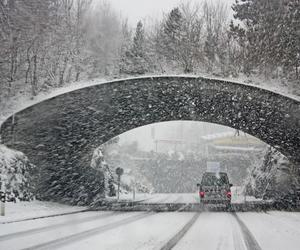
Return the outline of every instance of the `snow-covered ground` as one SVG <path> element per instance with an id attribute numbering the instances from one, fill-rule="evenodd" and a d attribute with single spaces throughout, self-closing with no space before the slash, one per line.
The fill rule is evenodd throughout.
<path id="1" fill-rule="evenodd" d="M 263 250 L 280 250 L 284 249 L 291 250 L 298 250 L 300 245 L 300 213 L 294 212 L 269 212 L 267 213 L 238 213 L 238 215 L 241 219 L 247 226 Z"/>
<path id="2" fill-rule="evenodd" d="M 0 249 L 16 250 L 21 249 L 55 249 L 74 250 L 78 249 L 101 250 L 163 249 L 163 247 L 173 245 L 175 249 L 198 249 L 213 250 L 217 249 L 228 250 L 236 249 L 243 250 L 255 250 L 259 249 L 266 250 L 298 250 L 300 243 L 300 213 L 288 212 L 248 213 L 204 212 L 199 214 L 180 212 L 153 213 L 135 212 L 100 212 L 88 212 L 7 224 L 0 224 Z"/>
<path id="3" fill-rule="evenodd" d="M 69 213 L 78 211 L 82 211 L 87 209 L 86 207 L 70 206 L 52 202 L 32 201 L 30 202 L 17 202 L 19 203 L 7 202 L 5 204 L 5 216 L 0 216 L 0 223 L 15 221 L 33 218 L 53 215 Z"/>

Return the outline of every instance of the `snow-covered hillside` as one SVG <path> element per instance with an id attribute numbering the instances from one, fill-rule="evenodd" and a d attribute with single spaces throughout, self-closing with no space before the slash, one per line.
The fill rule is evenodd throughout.
<path id="1" fill-rule="evenodd" d="M 269 147 L 266 152 L 264 158 L 263 162 L 260 164 L 256 164 L 252 170 L 246 183 L 245 187 L 248 194 L 263 198 L 279 198 L 286 194 L 293 191 L 296 187 L 300 185 L 300 180 L 295 173 L 297 169 L 288 159 L 274 148 Z"/>

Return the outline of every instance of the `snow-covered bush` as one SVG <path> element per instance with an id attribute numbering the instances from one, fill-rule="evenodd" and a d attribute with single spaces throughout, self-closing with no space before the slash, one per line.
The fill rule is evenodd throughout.
<path id="1" fill-rule="evenodd" d="M 106 162 L 104 158 L 103 150 L 104 152 L 104 150 L 102 146 L 101 146 L 95 150 L 91 161 L 91 167 L 97 171 L 99 171 L 103 173 L 104 175 L 104 184 L 105 194 L 103 194 L 103 197 L 108 196 L 115 196 L 116 192 L 115 190 L 115 186 L 112 184 L 115 182 L 112 170 Z"/>
<path id="2" fill-rule="evenodd" d="M 32 174 L 35 168 L 35 166 L 29 162 L 28 158 L 22 153 L 18 151 L 10 149 L 3 145 L 0 145 L 0 167 L 1 179 L 4 179 L 5 187 L 6 192 L 8 197 L 11 199 L 29 200 L 33 199 L 34 187 L 35 187 L 34 182 L 33 176 Z"/>

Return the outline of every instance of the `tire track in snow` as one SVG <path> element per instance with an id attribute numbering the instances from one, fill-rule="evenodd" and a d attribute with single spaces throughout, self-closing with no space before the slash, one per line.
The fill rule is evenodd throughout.
<path id="1" fill-rule="evenodd" d="M 21 222 L 33 220 L 42 219 L 46 218 L 62 216 L 74 214 L 88 212 L 92 211 L 89 209 L 85 209 L 83 210 L 75 211 L 71 212 L 67 212 L 58 214 L 54 214 L 41 216 L 29 218 L 22 219 L 9 221 L 0 222 L 0 224 L 8 224 Z"/>
<path id="2" fill-rule="evenodd" d="M 236 213 L 232 213 L 233 217 L 235 218 L 239 225 L 241 229 L 241 233 L 242 232 L 245 244 L 248 250 L 262 250 L 255 238 L 243 221 L 240 219 Z"/>
<path id="3" fill-rule="evenodd" d="M 233 241 L 234 247 L 235 250 L 247 250 L 247 247 L 244 238 L 243 233 L 239 224 L 234 216 L 231 215 L 233 214 L 229 214 L 230 218 L 231 226 L 231 233 Z"/>
<path id="4" fill-rule="evenodd" d="M 219 239 L 218 244 L 216 250 L 222 250 L 224 240 L 224 236 L 221 236 Z"/>
<path id="5" fill-rule="evenodd" d="M 77 219 L 67 222 L 54 224 L 52 225 L 36 228 L 31 229 L 14 233 L 2 235 L 0 237 L 0 241 L 8 240 L 11 239 L 24 236 L 30 235 L 35 233 L 39 233 L 49 231 L 58 228 L 65 227 L 63 226 L 77 225 L 83 223 L 92 221 L 109 217 L 115 215 L 119 214 L 117 213 L 108 213 L 110 214 L 105 214 L 93 216 L 85 218 Z"/>
<path id="6" fill-rule="evenodd" d="M 147 217 L 156 214 L 154 213 L 143 213 L 127 218 L 105 225 L 100 226 L 95 228 L 71 235 L 40 244 L 30 247 L 22 249 L 23 250 L 32 250 L 53 249 L 60 246 L 66 245 L 72 242 L 72 243 L 76 241 L 80 241 L 84 239 L 110 230 L 120 226 L 128 224 Z"/>
<path id="7" fill-rule="evenodd" d="M 185 225 L 182 229 L 169 240 L 160 250 L 171 250 L 184 236 L 190 228 L 191 228 L 198 218 L 200 214 L 201 213 L 196 213 Z"/>

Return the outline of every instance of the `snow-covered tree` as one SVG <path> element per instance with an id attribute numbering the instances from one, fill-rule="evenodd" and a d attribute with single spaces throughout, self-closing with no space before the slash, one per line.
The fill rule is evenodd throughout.
<path id="1" fill-rule="evenodd" d="M 132 42 L 132 33 L 128 25 L 127 19 L 122 25 L 122 38 L 120 50 L 119 67 L 119 72 L 122 76 L 123 73 L 127 74 L 128 65 L 130 62 L 129 60 L 130 50 Z"/>
<path id="2" fill-rule="evenodd" d="M 267 1 L 259 0 L 239 0 L 232 6 L 235 13 L 234 17 L 243 23 L 243 28 L 240 26 L 237 30 L 232 24 L 231 30 L 237 32 L 239 39 L 244 41 L 242 45 L 246 49 L 245 62 L 247 61 L 247 69 L 248 73 L 257 69 L 267 77 L 278 74 L 278 70 L 283 67 L 285 76 L 292 73 L 296 79 L 299 77 L 298 69 L 299 65 L 299 32 L 296 31 L 299 30 L 299 0 L 292 1 L 280 0 Z M 241 29 L 245 32 L 240 32 Z"/>
<path id="3" fill-rule="evenodd" d="M 131 74 L 135 75 L 144 74 L 150 71 L 151 67 L 152 67 L 149 59 L 147 54 L 145 38 L 145 32 L 143 24 L 140 20 L 137 24 L 134 37 L 130 49 L 127 49 L 123 55 L 121 67 L 121 73 L 127 74 Z"/>
<path id="4" fill-rule="evenodd" d="M 89 66 L 88 70 L 88 74 L 90 78 L 98 76 L 109 76 L 118 73 L 119 49 L 122 44 L 122 22 L 119 16 L 108 1 L 102 1 L 97 3 L 93 9 L 94 10 L 89 11 L 89 15 L 85 21 L 85 25 L 87 40 L 87 52 L 90 57 L 88 64 Z"/>
<path id="5" fill-rule="evenodd" d="M 299 74 L 300 60 L 300 31 L 299 33 L 300 25 L 300 0 L 292 0 L 286 4 L 283 16 L 283 20 L 281 24 L 281 34 L 278 42 L 280 45 L 282 53 L 279 53 L 283 56 L 281 58 L 284 68 L 289 70 L 289 69 L 293 72 L 296 79 L 300 78 Z"/>
<path id="6" fill-rule="evenodd" d="M 182 25 L 183 20 L 181 12 L 178 7 L 176 7 L 169 13 L 164 23 L 163 23 L 159 41 L 158 40 L 158 45 L 159 51 L 163 55 L 169 60 L 174 60 L 178 59 L 178 55 L 180 48 L 181 39 Z"/>
<path id="7" fill-rule="evenodd" d="M 101 146 L 95 150 L 93 155 L 91 163 L 91 167 L 97 171 L 99 171 L 104 174 L 104 183 L 105 193 L 101 194 L 104 196 L 102 197 L 109 196 L 114 196 L 115 192 L 115 188 L 113 184 L 114 183 L 114 179 L 113 170 L 105 160 L 104 154 L 104 150 L 105 150 L 103 146 Z"/>
<path id="8" fill-rule="evenodd" d="M 200 15 L 199 9 L 200 9 L 199 5 L 192 6 L 189 2 L 187 4 L 183 4 L 171 10 L 162 22 L 156 41 L 157 52 L 165 57 L 166 63 L 172 65 L 170 66 L 180 68 L 185 73 L 192 73 L 201 55 L 201 41 L 203 21 Z"/>

